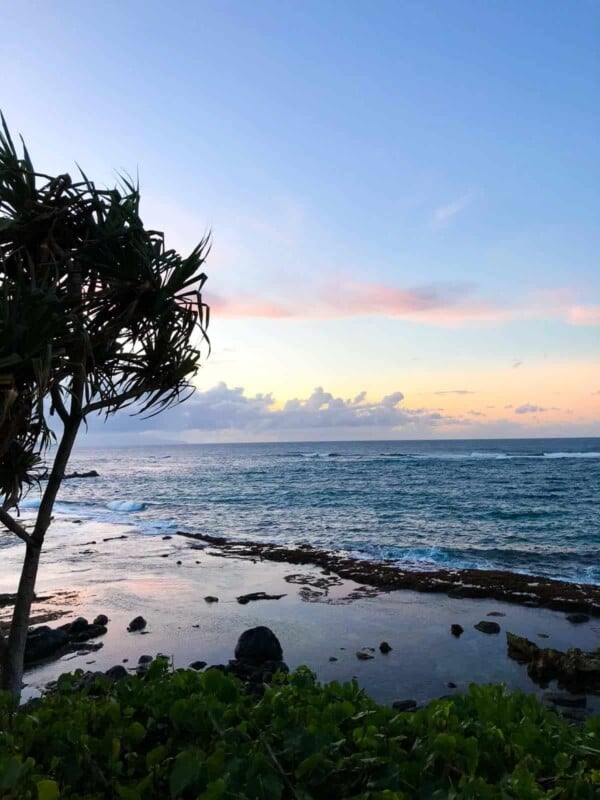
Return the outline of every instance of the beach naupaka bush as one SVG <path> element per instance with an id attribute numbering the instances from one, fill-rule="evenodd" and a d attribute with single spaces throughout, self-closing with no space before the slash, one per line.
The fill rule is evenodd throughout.
<path id="1" fill-rule="evenodd" d="M 84 691 L 73 691 L 78 674 L 61 676 L 57 691 L 30 708 L 15 711 L 14 700 L 6 695 L 0 707 L 0 796 L 12 800 L 102 800 L 106 798 L 141 800 L 160 798 L 279 800 L 286 798 L 393 800 L 464 798 L 483 800 L 557 798 L 591 800 L 600 796 L 600 718 L 591 718 L 584 729 L 568 725 L 529 694 L 511 693 L 501 686 L 472 686 L 464 696 L 435 701 L 415 713 L 400 713 L 375 703 L 355 683 L 319 685 L 307 668 L 276 679 L 260 698 L 244 691 L 241 682 L 214 669 L 201 674 L 190 670 L 173 671 L 160 659 L 152 665 L 145 679 L 127 678 L 113 685 L 103 678 Z"/>

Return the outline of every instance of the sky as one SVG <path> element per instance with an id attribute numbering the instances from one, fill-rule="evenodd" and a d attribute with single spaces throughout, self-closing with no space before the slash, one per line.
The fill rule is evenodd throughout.
<path id="1" fill-rule="evenodd" d="M 0 0 L 2 19 L 0 106 L 12 131 L 22 133 L 39 170 L 73 173 L 77 161 L 98 183 L 112 185 L 119 170 L 140 175 L 143 220 L 166 233 L 167 243 L 185 253 L 209 230 L 214 244 L 206 266 L 212 352 L 197 375 L 197 394 L 183 406 L 150 422 L 124 416 L 103 428 L 93 423 L 88 443 L 147 443 L 292 440 L 466 438 L 600 435 L 600 154 L 600 4 L 592 0 L 511 2 L 303 0 L 99 2 Z"/>

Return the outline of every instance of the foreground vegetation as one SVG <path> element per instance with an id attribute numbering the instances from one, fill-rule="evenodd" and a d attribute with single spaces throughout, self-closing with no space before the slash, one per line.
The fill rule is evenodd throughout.
<path id="1" fill-rule="evenodd" d="M 589 719 L 585 728 L 569 726 L 527 694 L 510 693 L 500 686 L 472 686 L 466 695 L 438 701 L 415 713 L 398 713 L 369 699 L 355 683 L 319 685 L 307 669 L 277 679 L 261 698 L 245 692 L 240 682 L 217 671 L 170 670 L 168 664 L 156 661 L 144 679 L 129 677 L 112 685 L 102 678 L 83 692 L 72 689 L 78 674 L 61 676 L 56 693 L 18 712 L 10 695 L 0 695 L 0 797 L 20 800 L 93 799 L 144 800 L 148 798 L 263 798 L 267 800 L 282 798 L 353 798 L 396 800 L 403 798 L 532 798 L 598 798 L 600 794 L 600 718 Z"/>

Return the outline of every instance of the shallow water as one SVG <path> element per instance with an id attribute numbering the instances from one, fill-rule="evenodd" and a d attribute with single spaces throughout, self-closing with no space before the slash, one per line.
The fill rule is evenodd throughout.
<path id="1" fill-rule="evenodd" d="M 269 625 L 282 642 L 285 659 L 291 668 L 307 663 L 322 680 L 349 680 L 354 677 L 374 697 L 382 702 L 411 698 L 420 702 L 449 693 L 448 681 L 463 691 L 470 682 L 505 682 L 511 687 L 542 693 L 528 678 L 525 668 L 507 658 L 505 632 L 511 631 L 562 651 L 576 645 L 588 651 L 600 642 L 600 619 L 573 626 L 562 613 L 487 600 L 456 599 L 408 591 L 399 591 L 347 601 L 348 595 L 357 585 L 344 581 L 314 603 L 301 600 L 302 584 L 285 582 L 285 576 L 300 573 L 308 583 L 321 573 L 313 568 L 217 557 L 188 539 L 176 536 L 169 540 L 145 536 L 131 527 L 91 522 L 78 524 L 62 521 L 51 531 L 43 555 L 38 586 L 38 596 L 74 589 L 77 600 L 59 598 L 57 605 L 42 603 L 35 612 L 47 606 L 69 612 L 54 626 L 84 614 L 90 621 L 101 612 L 111 618 L 101 651 L 84 655 L 70 655 L 27 672 L 25 700 L 63 672 L 77 669 L 104 670 L 127 659 L 126 665 L 134 668 L 140 655 L 163 653 L 172 658 L 175 666 L 185 666 L 198 659 L 221 664 L 232 658 L 235 642 L 244 629 L 258 625 Z M 23 549 L 18 545 L 5 550 L 0 561 L 0 592 L 14 592 Z M 506 614 L 493 619 L 503 628 L 500 635 L 485 635 L 472 627 L 492 611 Z M 287 595 L 281 599 L 239 605 L 236 596 L 256 591 Z M 140 613 L 149 621 L 146 634 L 128 634 L 127 623 Z M 362 647 L 375 647 L 374 660 L 358 661 L 355 652 Z M 459 622 L 466 630 L 459 640 L 450 635 L 450 624 Z M 380 654 L 377 647 L 385 639 L 394 649 L 387 655 Z M 588 709 L 600 710 L 600 698 L 588 698 Z M 206 604 L 205 595 L 217 595 L 219 603 Z"/>
<path id="2" fill-rule="evenodd" d="M 65 481 L 56 516 L 130 525 L 146 534 L 161 534 L 180 529 L 230 537 L 277 542 L 308 542 L 316 546 L 343 550 L 359 556 L 394 559 L 405 567 L 423 569 L 439 566 L 497 568 L 600 584 L 600 439 L 521 440 L 426 442 L 369 442 L 158 447 L 77 451 L 70 467 L 77 470 L 97 469 L 101 478 Z M 33 491 L 22 504 L 23 514 L 32 513 L 39 500 Z"/>

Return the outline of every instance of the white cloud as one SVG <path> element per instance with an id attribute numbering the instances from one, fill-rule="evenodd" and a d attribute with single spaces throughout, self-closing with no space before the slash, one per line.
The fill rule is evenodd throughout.
<path id="1" fill-rule="evenodd" d="M 446 204 L 435 209 L 433 216 L 432 223 L 435 228 L 439 228 L 444 227 L 449 224 L 452 220 L 456 216 L 469 206 L 473 199 L 474 194 L 473 191 L 469 191 L 450 203 Z"/>

